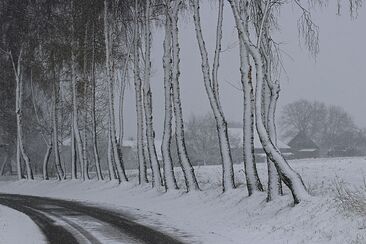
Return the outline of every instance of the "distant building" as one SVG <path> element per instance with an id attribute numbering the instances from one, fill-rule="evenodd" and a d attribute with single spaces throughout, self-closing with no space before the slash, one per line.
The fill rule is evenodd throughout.
<path id="1" fill-rule="evenodd" d="M 314 141 L 313 141 L 303 132 L 299 132 L 288 144 L 291 148 L 294 155 L 294 158 L 299 158 L 297 159 L 304 158 L 314 158 L 319 157 L 320 153 L 320 149 L 319 148 Z"/>
<path id="2" fill-rule="evenodd" d="M 239 163 L 243 162 L 243 128 L 228 128 L 228 132 L 230 140 L 232 150 L 232 154 L 233 162 L 235 163 Z M 263 148 L 258 135 L 256 131 L 254 131 L 254 149 L 256 162 L 265 162 L 267 157 L 265 152 Z M 290 146 L 280 140 L 278 140 L 277 145 L 281 152 L 285 157 L 287 159 L 292 159 L 294 156 Z"/>

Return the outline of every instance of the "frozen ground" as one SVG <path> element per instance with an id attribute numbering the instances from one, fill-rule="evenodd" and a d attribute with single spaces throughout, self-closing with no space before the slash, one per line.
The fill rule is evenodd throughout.
<path id="1" fill-rule="evenodd" d="M 21 243 L 38 244 L 46 243 L 43 236 L 40 231 L 38 227 L 33 223 L 29 217 L 19 212 L 7 207 L 0 205 L 0 244 L 17 244 Z"/>
<path id="2" fill-rule="evenodd" d="M 160 230 L 180 237 L 190 243 L 214 243 L 223 244 L 227 243 L 286 244 L 308 243 L 357 244 L 366 243 L 366 213 L 362 214 L 353 212 L 351 208 L 347 210 L 339 206 L 336 196 L 335 183 L 341 182 L 352 187 L 363 187 L 366 172 L 366 158 L 345 158 L 341 159 L 315 159 L 292 161 L 291 165 L 302 175 L 305 183 L 314 196 L 309 202 L 305 202 L 293 207 L 291 196 L 287 194 L 274 202 L 266 203 L 266 194 L 258 194 L 248 199 L 245 186 L 242 165 L 236 165 L 235 170 L 238 189 L 224 194 L 221 193 L 221 166 L 209 166 L 196 168 L 197 175 L 203 191 L 186 194 L 183 190 L 170 193 L 162 193 L 152 189 L 148 186 L 138 187 L 135 170 L 128 173 L 135 176 L 130 183 L 124 183 L 119 186 L 113 182 L 101 182 L 93 181 L 83 182 L 70 180 L 60 183 L 56 181 L 13 182 L 9 181 L 0 182 L 0 192 L 25 194 L 86 201 L 101 205 L 105 207 L 118 208 L 128 211 L 136 217 L 137 221 L 149 225 L 158 226 Z M 259 171 L 263 184 L 266 185 L 266 164 L 258 164 Z M 183 182 L 181 172 L 177 169 L 178 178 L 181 186 Z"/>

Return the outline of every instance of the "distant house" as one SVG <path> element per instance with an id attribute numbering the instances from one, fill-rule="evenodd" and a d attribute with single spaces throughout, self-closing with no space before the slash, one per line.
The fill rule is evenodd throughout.
<path id="1" fill-rule="evenodd" d="M 228 132 L 232 149 L 232 154 L 233 162 L 235 163 L 239 163 L 243 162 L 243 128 L 228 128 Z M 256 162 L 265 162 L 265 161 L 267 157 L 265 152 L 263 148 L 258 135 L 256 131 L 254 131 L 254 149 Z M 287 159 L 292 159 L 293 157 L 293 153 L 290 146 L 278 139 L 277 144 L 277 145 L 281 152 L 285 157 Z"/>
<path id="2" fill-rule="evenodd" d="M 304 132 L 300 132 L 287 144 L 291 147 L 293 154 L 294 152 L 294 158 L 314 158 L 319 157 L 320 153 L 320 149 L 319 148 L 314 141 L 312 141 Z"/>
<path id="3" fill-rule="evenodd" d="M 136 140 L 132 138 L 127 138 L 129 139 L 124 139 L 122 145 L 123 154 L 125 166 L 126 169 L 134 169 L 138 168 L 137 153 L 137 144 Z M 161 148 L 162 141 L 160 140 L 155 139 L 155 145 L 157 157 L 160 162 L 162 161 L 162 157 Z M 147 141 L 143 142 L 146 143 L 146 142 Z M 150 167 L 149 164 L 148 167 Z"/>

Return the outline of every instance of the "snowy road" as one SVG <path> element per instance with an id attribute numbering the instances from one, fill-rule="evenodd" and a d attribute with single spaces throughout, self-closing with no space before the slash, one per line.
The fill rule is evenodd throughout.
<path id="1" fill-rule="evenodd" d="M 91 206 L 76 202 L 37 197 L 5 194 L 0 194 L 0 204 L 4 205 L 19 211 L 27 215 L 39 226 L 49 243 L 71 244 L 74 243 L 90 243 L 94 244 L 105 243 L 170 243 L 174 244 L 183 243 L 167 235 L 132 221 L 131 217 L 125 216 L 119 213 L 97 207 Z"/>

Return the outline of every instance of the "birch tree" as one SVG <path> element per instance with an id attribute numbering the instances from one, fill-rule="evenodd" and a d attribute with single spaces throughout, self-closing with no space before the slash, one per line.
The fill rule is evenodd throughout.
<path id="1" fill-rule="evenodd" d="M 210 67 L 208 59 L 208 52 L 203 37 L 200 17 L 199 8 L 199 0 L 192 0 L 194 15 L 193 14 L 194 20 L 197 39 L 201 55 L 202 63 L 202 68 L 204 84 L 216 122 L 219 141 L 220 154 L 222 159 L 223 181 L 223 192 L 235 188 L 234 177 L 234 173 L 232 159 L 227 127 L 227 123 L 221 106 L 219 101 L 218 82 L 218 76 L 219 60 L 221 48 L 223 14 L 224 0 L 219 0 L 219 8 L 217 28 L 216 39 L 216 47 L 213 65 L 212 78 L 210 75 Z"/>
<path id="2" fill-rule="evenodd" d="M 172 121 L 173 117 L 172 104 L 172 39 L 171 34 L 172 30 L 171 21 L 168 12 L 169 10 L 167 6 L 165 8 L 165 24 L 164 22 L 165 37 L 163 45 L 164 53 L 163 58 L 164 80 L 164 97 L 165 101 L 164 106 L 165 106 L 164 119 L 164 125 L 162 142 L 161 149 L 163 161 L 164 175 L 164 184 L 166 191 L 173 189 L 178 189 L 176 179 L 174 173 L 174 167 L 171 153 L 172 133 Z"/>
<path id="3" fill-rule="evenodd" d="M 252 77 L 252 70 L 249 59 L 249 54 L 246 50 L 245 42 L 242 37 L 247 31 L 248 25 L 247 20 L 243 20 L 239 14 L 239 2 L 236 0 L 229 0 L 232 9 L 238 12 L 238 16 L 234 15 L 235 19 L 235 23 L 238 30 L 239 41 L 240 57 L 240 68 L 241 80 L 243 95 L 243 146 L 244 166 L 247 186 L 248 194 L 251 195 L 255 192 L 263 191 L 263 187 L 259 178 L 255 162 L 254 153 L 254 97 Z"/>
<path id="4" fill-rule="evenodd" d="M 261 56 L 263 60 L 263 67 L 264 73 L 263 77 L 264 81 L 263 83 L 262 108 L 263 110 L 262 117 L 269 136 L 274 145 L 277 146 L 277 137 L 275 121 L 276 106 L 279 97 L 280 85 L 278 80 L 273 81 L 273 76 L 277 68 L 275 63 L 281 62 L 277 59 L 281 58 L 276 53 L 277 50 L 273 43 L 270 31 L 270 28 L 276 25 L 276 19 L 272 12 L 272 8 L 278 3 L 270 1 L 256 1 L 252 3 L 251 12 L 251 16 L 259 43 Z M 282 194 L 282 186 L 280 177 L 273 162 L 267 157 L 268 178 L 267 195 L 267 201 L 271 201 L 272 199 L 276 198 Z"/>
<path id="5" fill-rule="evenodd" d="M 155 133 L 153 129 L 153 122 L 152 99 L 152 93 L 150 84 L 151 66 L 151 28 L 150 26 L 151 6 L 150 0 L 146 0 L 145 9 L 145 13 L 144 28 L 145 26 L 144 35 L 145 50 L 144 61 L 144 81 L 143 88 L 144 96 L 143 96 L 146 126 L 146 139 L 147 147 L 150 159 L 152 174 L 152 187 L 158 187 L 162 185 L 162 181 L 160 169 L 160 165 L 158 160 L 155 145 Z"/>
<path id="6" fill-rule="evenodd" d="M 17 150 L 19 150 L 22 157 L 25 163 L 27 176 L 28 180 L 33 180 L 33 174 L 30 159 L 25 151 L 23 140 L 22 110 L 23 88 L 23 73 L 22 67 L 23 51 L 23 47 L 21 45 L 16 64 L 12 55 L 13 54 L 9 53 L 12 64 L 15 77 L 16 81 L 16 106 L 17 130 Z M 17 159 L 17 166 L 21 164 L 19 156 Z M 17 156 L 19 153 L 17 151 Z"/>
<path id="7" fill-rule="evenodd" d="M 71 3 L 72 18 L 71 29 L 71 73 L 72 95 L 72 128 L 74 132 L 75 139 L 75 143 L 77 151 L 78 158 L 80 165 L 81 175 L 82 179 L 85 179 L 84 164 L 83 159 L 84 161 L 83 149 L 81 135 L 78 122 L 79 115 L 78 111 L 77 88 L 77 73 L 76 67 L 77 63 L 76 56 L 76 52 L 77 46 L 75 34 L 75 19 L 74 0 L 72 0 Z M 72 172 L 76 171 L 76 164 L 72 166 Z M 75 174 L 73 180 L 78 176 Z M 76 150 L 72 146 L 71 150 Z M 72 176 L 73 178 L 73 173 Z"/>
<path id="8" fill-rule="evenodd" d="M 250 40 L 248 34 L 243 25 L 243 23 L 247 25 L 249 20 L 248 10 L 249 2 L 245 0 L 240 3 L 236 0 L 229 0 L 239 34 L 240 41 L 244 42 L 245 48 L 245 52 L 249 54 L 253 59 L 255 67 L 256 88 L 255 89 L 255 117 L 257 131 L 264 150 L 271 161 L 273 161 L 277 170 L 281 176 L 284 183 L 288 186 L 291 191 L 295 204 L 300 202 L 309 198 L 309 193 L 308 193 L 300 175 L 292 169 L 277 147 L 271 140 L 265 126 L 262 115 L 262 97 L 264 77 L 263 60 L 260 51 L 260 46 L 253 45 Z M 259 35 L 257 43 L 261 43 L 261 35 Z M 265 23 L 267 16 L 264 16 L 262 21 Z"/>
<path id="9" fill-rule="evenodd" d="M 59 107 L 59 89 L 60 89 L 58 77 L 56 73 L 56 68 L 55 59 L 53 55 L 52 58 L 53 61 L 52 66 L 52 75 L 53 73 L 52 82 L 52 131 L 53 135 L 52 137 L 54 149 L 54 160 L 56 168 L 57 175 L 59 180 L 65 179 L 66 175 L 61 163 L 61 160 L 59 146 L 59 123 L 58 119 Z M 72 178 L 73 176 L 73 167 L 72 170 Z M 76 170 L 75 173 L 76 175 Z"/>
<path id="10" fill-rule="evenodd" d="M 91 129 L 92 137 L 93 151 L 96 170 L 98 180 L 102 180 L 104 179 L 101 168 L 99 152 L 98 148 L 97 131 L 96 110 L 96 62 L 95 58 L 96 46 L 95 25 L 93 22 L 92 33 L 92 50 L 91 79 L 91 118 L 92 124 Z"/>
<path id="11" fill-rule="evenodd" d="M 40 128 L 40 133 L 43 140 L 47 148 L 44 157 L 42 167 L 42 173 L 44 181 L 49 179 L 48 171 L 48 167 L 49 161 L 53 146 L 52 139 L 52 133 L 50 129 L 49 121 L 48 121 L 44 119 L 42 120 L 46 122 L 44 123 L 43 123 L 38 112 L 35 94 L 33 82 L 33 76 L 32 71 L 31 69 L 30 80 L 30 86 L 32 99 L 33 107 L 35 115 L 36 118 Z M 44 94 L 40 94 L 40 98 L 41 96 L 45 101 L 45 96 Z"/>
<path id="12" fill-rule="evenodd" d="M 192 190 L 199 190 L 199 186 L 196 178 L 195 173 L 187 153 L 184 136 L 184 128 L 183 115 L 180 94 L 179 78 L 180 74 L 180 52 L 178 32 L 178 15 L 179 9 L 182 3 L 182 0 L 174 0 L 170 2 L 169 11 L 169 15 L 172 26 L 172 55 L 173 59 L 172 64 L 172 79 L 173 97 L 173 101 L 175 124 L 175 128 L 177 147 L 179 161 L 181 165 L 183 172 L 185 180 L 186 186 L 188 192 Z"/>
<path id="13" fill-rule="evenodd" d="M 111 53 L 112 49 L 112 40 L 110 23 L 111 19 L 109 15 L 108 5 L 108 1 L 106 0 L 104 2 L 104 29 L 106 57 L 106 74 L 108 82 L 109 116 L 109 130 L 111 143 L 110 146 L 115 164 L 116 170 L 117 175 L 120 181 L 128 181 L 128 179 L 124 167 L 122 160 L 119 154 L 117 145 L 116 128 L 115 114 L 114 105 L 114 78 L 113 61 L 112 59 L 113 57 Z"/>
<path id="14" fill-rule="evenodd" d="M 136 137 L 137 145 L 137 154 L 139 173 L 139 183 L 144 184 L 148 183 L 146 162 L 144 150 L 144 142 L 143 135 L 144 131 L 143 122 L 144 113 L 143 108 L 142 85 L 140 74 L 140 66 L 139 43 L 140 43 L 139 36 L 139 12 L 140 6 L 137 0 L 135 0 L 134 15 L 134 31 L 133 46 L 133 50 L 134 70 L 133 68 L 134 75 L 134 79 L 136 102 L 136 107 L 137 133 Z"/>

